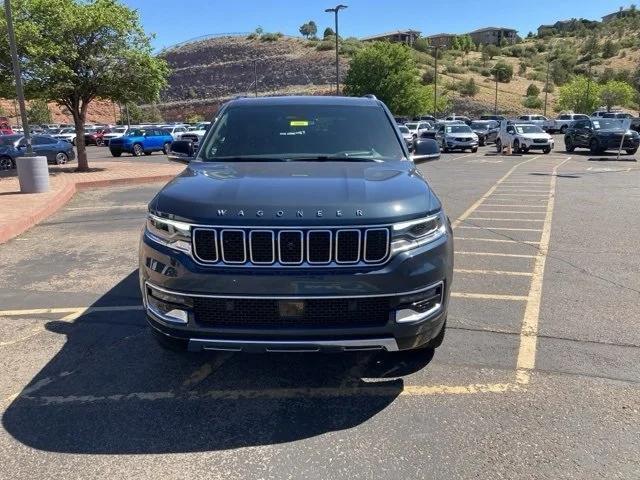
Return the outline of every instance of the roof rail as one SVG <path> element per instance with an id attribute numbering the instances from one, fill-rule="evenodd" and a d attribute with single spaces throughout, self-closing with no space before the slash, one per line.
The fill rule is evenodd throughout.
<path id="1" fill-rule="evenodd" d="M 363 95 L 363 98 L 367 98 L 377 100 L 377 97 L 375 95 L 371 94 L 367 94 Z"/>

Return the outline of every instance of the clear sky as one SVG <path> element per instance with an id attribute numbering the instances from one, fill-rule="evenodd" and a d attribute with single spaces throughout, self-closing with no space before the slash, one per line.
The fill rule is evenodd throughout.
<path id="1" fill-rule="evenodd" d="M 517 29 L 522 37 L 537 29 L 538 25 L 576 17 L 599 20 L 602 15 L 613 12 L 626 3 L 621 0 L 413 0 L 406 1 L 388 0 L 342 0 L 350 8 L 340 13 L 340 35 L 358 37 L 392 30 L 412 28 L 421 31 L 424 36 L 442 32 L 461 33 L 485 26 L 503 26 Z M 327 25 L 333 27 L 333 15 L 324 12 L 324 8 L 336 6 L 333 0 L 160 0 L 123 0 L 131 7 L 139 10 L 145 30 L 157 34 L 153 47 L 160 48 L 203 35 L 218 33 L 249 32 L 261 25 L 265 31 L 278 31 L 290 35 L 299 35 L 297 27 L 310 19 L 317 23 L 320 34 Z"/>

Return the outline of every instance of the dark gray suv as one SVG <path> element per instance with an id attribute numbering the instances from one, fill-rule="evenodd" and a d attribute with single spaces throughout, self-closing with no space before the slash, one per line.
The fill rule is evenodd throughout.
<path id="1" fill-rule="evenodd" d="M 187 142 L 174 142 L 172 159 L 189 163 L 185 170 L 163 188 L 149 204 L 148 218 L 140 243 L 140 283 L 149 324 L 161 345 L 171 349 L 271 352 L 432 349 L 440 345 L 444 336 L 453 267 L 453 243 L 450 223 L 439 200 L 410 158 L 407 147 L 387 107 L 372 96 L 361 98 L 335 97 L 274 97 L 234 99 L 222 107 L 194 157 Z"/>

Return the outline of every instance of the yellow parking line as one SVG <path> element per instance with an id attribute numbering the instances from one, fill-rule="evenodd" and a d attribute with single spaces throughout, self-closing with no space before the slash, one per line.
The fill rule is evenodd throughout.
<path id="1" fill-rule="evenodd" d="M 522 258 L 536 258 L 536 255 L 514 254 L 501 253 L 489 252 L 480 252 L 458 251 L 456 249 L 455 254 L 458 255 L 463 255 L 486 256 L 496 256 L 501 257 Z"/>
<path id="2" fill-rule="evenodd" d="M 546 206 L 545 205 L 525 204 L 485 204 L 482 206 L 489 207 L 511 207 L 509 208 L 516 207 L 539 208 L 546 208 Z M 541 212 L 539 213 L 543 213 L 545 212 Z M 495 199 L 498 200 L 500 199 Z"/>
<path id="3" fill-rule="evenodd" d="M 532 161 L 540 157 L 539 156 L 535 156 L 530 159 L 520 162 L 512 167 L 506 174 L 502 177 L 483 195 L 473 204 L 459 217 L 452 224 L 452 228 L 455 228 L 467 218 L 497 189 L 499 185 L 503 182 L 520 166 L 524 164 Z"/>
<path id="4" fill-rule="evenodd" d="M 494 196 L 498 196 L 521 197 L 548 197 L 548 193 L 538 194 L 530 194 L 522 193 L 524 194 L 518 193 L 493 193 Z"/>
<path id="5" fill-rule="evenodd" d="M 539 248 L 535 259 L 532 278 L 529 293 L 522 324 L 516 371 L 516 381 L 520 384 L 527 384 L 530 380 L 530 372 L 535 367 L 538 327 L 545 265 L 549 247 L 553 212 L 555 200 L 554 193 L 556 189 L 557 172 L 560 166 L 567 162 L 568 158 L 554 167 L 550 182 L 550 191 L 545 220 Z"/>
<path id="6" fill-rule="evenodd" d="M 534 229 L 514 228 L 492 227 L 485 226 L 481 227 L 475 226 L 460 226 L 459 229 L 493 230 L 500 231 L 519 231 L 538 232 L 542 232 L 542 230 L 540 229 Z"/>
<path id="7" fill-rule="evenodd" d="M 523 213 L 528 214 L 542 214 L 545 212 L 541 211 L 530 211 L 508 210 L 489 210 L 479 209 L 475 211 L 478 213 L 515 213 L 519 214 Z"/>
<path id="8" fill-rule="evenodd" d="M 474 293 L 452 292 L 451 295 L 452 298 L 482 299 L 485 300 L 496 300 L 519 301 L 528 301 L 528 296 L 513 295 L 491 294 L 478 293 Z"/>
<path id="9" fill-rule="evenodd" d="M 474 237 L 469 237 L 455 236 L 453 240 L 460 240 L 479 241 L 499 243 L 510 243 L 514 244 L 523 243 L 527 244 L 536 245 L 540 242 L 530 241 L 519 241 L 503 239 L 494 239 Z"/>
<path id="10" fill-rule="evenodd" d="M 490 270 L 465 269 L 464 269 L 456 268 L 454 270 L 455 273 L 482 274 L 492 274 L 496 275 L 517 276 L 531 276 L 534 274 L 530 272 L 514 271 Z"/>
<path id="11" fill-rule="evenodd" d="M 507 218 L 497 218 L 477 217 L 469 217 L 468 220 L 472 220 L 493 221 L 503 221 L 526 222 L 544 222 L 544 220 L 542 219 L 529 219 Z"/>
<path id="12" fill-rule="evenodd" d="M 513 193 L 517 192 L 528 193 L 543 193 L 548 194 L 548 190 L 546 188 L 545 190 L 539 189 L 534 190 L 526 189 L 522 189 L 515 187 L 511 187 L 501 186 L 500 189 L 499 193 L 500 191 L 501 193 L 504 188 L 506 191 L 503 193 Z M 514 189 L 512 190 L 506 190 L 507 189 Z"/>

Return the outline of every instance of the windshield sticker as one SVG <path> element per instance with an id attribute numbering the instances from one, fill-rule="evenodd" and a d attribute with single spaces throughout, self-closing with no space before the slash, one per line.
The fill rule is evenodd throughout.
<path id="1" fill-rule="evenodd" d="M 309 125 L 309 121 L 305 120 L 291 120 L 290 122 L 290 126 L 295 127 L 306 127 Z"/>
<path id="2" fill-rule="evenodd" d="M 302 135 L 306 135 L 306 130 L 297 130 L 299 131 L 295 131 L 279 132 L 280 137 L 281 136 L 289 136 Z"/>

